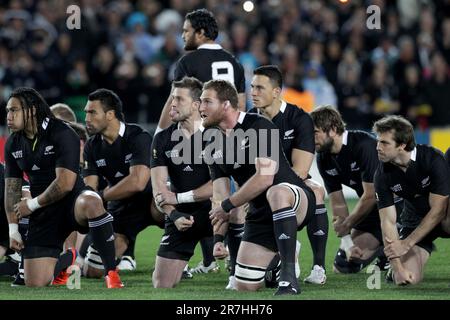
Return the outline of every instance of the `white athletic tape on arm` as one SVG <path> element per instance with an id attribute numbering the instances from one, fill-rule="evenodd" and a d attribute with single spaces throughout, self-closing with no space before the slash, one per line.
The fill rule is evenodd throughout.
<path id="1" fill-rule="evenodd" d="M 36 210 L 40 208 L 41 208 L 41 206 L 38 201 L 38 197 L 36 197 L 32 199 L 27 199 L 26 203 L 30 211 L 34 212 Z"/>
<path id="2" fill-rule="evenodd" d="M 184 203 L 190 203 L 195 202 L 194 198 L 194 194 L 193 190 L 190 190 L 190 191 L 182 193 L 177 193 L 177 201 L 179 204 Z"/>

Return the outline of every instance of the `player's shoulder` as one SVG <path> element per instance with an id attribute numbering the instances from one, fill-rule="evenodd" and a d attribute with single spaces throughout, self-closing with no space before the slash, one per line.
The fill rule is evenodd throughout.
<path id="1" fill-rule="evenodd" d="M 303 122 L 306 121 L 312 123 L 313 123 L 312 117 L 311 117 L 309 113 L 305 112 L 304 110 L 297 106 L 283 101 L 282 108 L 284 108 L 283 112 L 286 118 L 287 118 L 292 121 L 299 122 L 299 121 Z"/>
<path id="2" fill-rule="evenodd" d="M 419 162 L 420 162 L 429 160 L 428 161 L 438 158 L 445 158 L 444 153 L 440 150 L 432 146 L 428 145 L 421 144 L 417 144 L 415 148 L 412 152 L 413 153 L 417 154 L 412 156 L 417 158 Z"/>
<path id="3" fill-rule="evenodd" d="M 123 123 L 122 121 L 121 126 L 122 124 L 126 127 L 125 128 L 123 135 L 125 137 L 130 138 L 134 137 L 138 135 L 150 135 L 150 133 L 142 127 L 140 125 L 133 123 Z"/>
<path id="4" fill-rule="evenodd" d="M 173 132 L 177 129 L 178 125 L 179 124 L 176 123 L 172 124 L 168 127 L 164 129 L 163 129 L 156 134 L 155 133 L 154 140 L 158 141 L 160 140 L 167 141 L 171 136 Z"/>
<path id="5" fill-rule="evenodd" d="M 348 142 L 351 146 L 358 147 L 371 147 L 372 144 L 376 144 L 376 138 L 371 134 L 365 131 L 359 130 L 349 130 L 345 132 L 347 132 L 347 136 Z"/>
<path id="6" fill-rule="evenodd" d="M 239 117 L 238 120 L 244 127 L 249 128 L 262 128 L 273 129 L 277 129 L 277 128 L 274 123 L 265 117 L 257 113 L 251 113 L 241 112 Z"/>

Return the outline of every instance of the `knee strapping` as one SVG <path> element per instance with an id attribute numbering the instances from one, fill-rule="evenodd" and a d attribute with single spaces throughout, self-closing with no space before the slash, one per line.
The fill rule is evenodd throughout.
<path id="1" fill-rule="evenodd" d="M 260 266 L 248 265 L 238 262 L 236 264 L 235 275 L 236 279 L 241 282 L 249 284 L 259 284 L 263 282 L 265 277 L 266 269 Z"/>

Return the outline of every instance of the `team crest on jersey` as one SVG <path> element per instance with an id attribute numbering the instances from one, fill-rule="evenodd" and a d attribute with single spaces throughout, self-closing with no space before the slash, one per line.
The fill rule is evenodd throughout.
<path id="1" fill-rule="evenodd" d="M 48 145 L 50 146 L 46 146 L 44 151 L 44 155 L 50 155 L 56 153 L 53 151 L 54 147 L 53 145 Z"/>
<path id="2" fill-rule="evenodd" d="M 96 163 L 97 167 L 102 167 L 106 166 L 106 160 L 104 159 L 98 159 L 100 160 L 96 160 Z"/>
<path id="3" fill-rule="evenodd" d="M 429 176 L 425 178 L 421 181 L 422 187 L 423 188 L 425 188 L 429 186 L 431 182 L 430 183 L 430 178 Z"/>
<path id="4" fill-rule="evenodd" d="M 334 169 L 326 170 L 326 173 L 331 176 L 338 176 L 339 174 L 336 168 L 332 168 Z"/>
<path id="5" fill-rule="evenodd" d="M 294 136 L 292 134 L 294 133 L 294 129 L 293 129 L 286 131 L 284 134 L 284 140 L 289 140 L 294 139 Z"/>
<path id="6" fill-rule="evenodd" d="M 125 163 L 129 163 L 130 162 L 132 157 L 132 153 L 128 154 L 125 156 Z"/>
<path id="7" fill-rule="evenodd" d="M 351 171 L 357 171 L 361 169 L 358 167 L 357 168 L 357 164 L 356 162 L 352 162 L 351 165 Z"/>
<path id="8" fill-rule="evenodd" d="M 12 152 L 13 157 L 16 159 L 22 158 L 23 156 L 23 151 L 21 150 L 17 150 L 19 151 Z"/>

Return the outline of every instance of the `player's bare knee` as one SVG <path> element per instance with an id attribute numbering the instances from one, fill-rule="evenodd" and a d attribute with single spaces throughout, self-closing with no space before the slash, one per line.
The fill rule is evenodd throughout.
<path id="1" fill-rule="evenodd" d="M 274 210 L 275 210 L 289 206 L 289 202 L 290 202 L 289 198 L 290 194 L 285 188 L 281 186 L 276 185 L 269 188 L 266 193 L 266 198 L 270 205 L 273 211 Z"/>
<path id="2" fill-rule="evenodd" d="M 76 214 L 88 219 L 92 219 L 102 215 L 105 211 L 103 204 L 100 197 L 96 193 L 92 192 L 84 192 L 77 198 L 75 207 L 76 209 Z"/>
<path id="3" fill-rule="evenodd" d="M 25 285 L 28 287 L 45 287 L 49 285 L 51 281 L 51 279 L 37 278 L 25 278 Z"/>
<path id="4" fill-rule="evenodd" d="M 314 193 L 316 200 L 316 204 L 322 204 L 324 203 L 325 195 L 325 191 L 324 187 L 320 186 L 316 187 L 311 189 Z"/>

